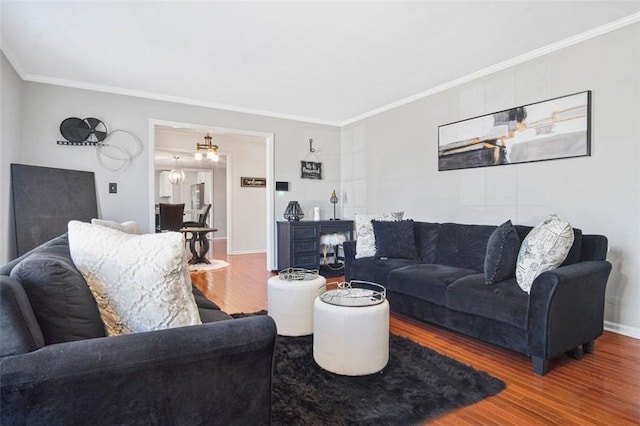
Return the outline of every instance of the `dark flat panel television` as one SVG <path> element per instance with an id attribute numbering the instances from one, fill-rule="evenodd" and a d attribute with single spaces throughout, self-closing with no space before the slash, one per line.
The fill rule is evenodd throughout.
<path id="1" fill-rule="evenodd" d="M 43 243 L 67 232 L 67 225 L 70 220 L 78 220 L 86 222 L 98 217 L 95 177 L 93 172 L 71 170 L 16 164 L 11 164 L 11 172 L 17 253 L 21 255 Z"/>

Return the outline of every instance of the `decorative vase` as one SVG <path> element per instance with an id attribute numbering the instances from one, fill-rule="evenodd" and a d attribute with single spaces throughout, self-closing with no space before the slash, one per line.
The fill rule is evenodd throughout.
<path id="1" fill-rule="evenodd" d="M 298 202 L 296 201 L 290 201 L 283 215 L 286 220 L 291 221 L 298 221 L 304 217 L 304 214 Z"/>
<path id="2" fill-rule="evenodd" d="M 318 207 L 314 207 L 314 215 L 313 220 L 316 221 L 320 221 L 320 208 Z"/>

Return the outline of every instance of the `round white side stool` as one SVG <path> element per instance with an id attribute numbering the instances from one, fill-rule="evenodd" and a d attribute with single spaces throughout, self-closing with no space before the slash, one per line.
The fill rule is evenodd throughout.
<path id="1" fill-rule="evenodd" d="M 300 336 L 313 334 L 314 325 L 314 301 L 321 292 L 321 287 L 326 285 L 326 279 L 322 276 L 315 274 L 303 274 L 303 279 L 283 279 L 287 275 L 282 274 L 272 277 L 268 281 L 268 315 L 275 320 L 278 334 L 285 336 Z"/>
<path id="2" fill-rule="evenodd" d="M 321 368 L 337 374 L 351 376 L 367 375 L 379 372 L 387 365 L 389 356 L 389 305 L 386 299 L 378 300 L 374 304 L 368 305 L 356 304 L 352 301 L 338 300 L 327 304 L 320 295 L 314 302 L 314 336 L 313 355 L 316 362 Z M 367 300 L 359 302 L 367 304 Z"/>

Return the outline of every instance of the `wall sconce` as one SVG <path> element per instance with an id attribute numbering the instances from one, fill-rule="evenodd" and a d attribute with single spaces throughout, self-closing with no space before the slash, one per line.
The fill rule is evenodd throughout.
<path id="1" fill-rule="evenodd" d="M 199 161 L 205 159 L 215 162 L 219 161 L 219 155 L 218 151 L 219 147 L 213 143 L 213 138 L 208 131 L 204 137 L 205 141 L 205 144 L 197 143 L 196 150 L 194 158 Z"/>

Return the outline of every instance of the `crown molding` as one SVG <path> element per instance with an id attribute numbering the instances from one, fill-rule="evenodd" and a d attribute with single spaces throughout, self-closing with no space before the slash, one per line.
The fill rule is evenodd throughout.
<path id="1" fill-rule="evenodd" d="M 1 45 L 0 50 L 5 56 L 8 61 L 21 79 L 24 80 L 25 73 L 21 65 L 17 60 L 15 56 L 10 49 L 8 49 L 6 45 Z"/>
<path id="2" fill-rule="evenodd" d="M 636 23 L 640 22 L 640 12 L 628 16 L 555 43 L 550 44 L 513 58 L 496 64 L 475 72 L 442 84 L 421 92 L 380 107 L 346 120 L 340 123 L 340 127 L 343 127 L 387 111 L 461 85 L 515 66 L 540 57 L 563 49 Z"/>
<path id="3" fill-rule="evenodd" d="M 295 115 L 285 114 L 262 110 L 247 108 L 224 104 L 203 100 L 138 90 L 97 84 L 57 78 L 35 74 L 28 73 L 21 76 L 23 80 L 31 82 L 47 84 L 107 93 L 161 101 L 216 109 L 269 117 L 339 127 L 339 122 L 330 121 Z"/>
<path id="4" fill-rule="evenodd" d="M 640 12 L 631 15 L 571 37 L 488 67 L 396 101 L 353 117 L 343 121 L 332 121 L 262 110 L 241 107 L 202 100 L 137 90 L 57 78 L 34 74 L 25 73 L 23 68 L 19 62 L 6 46 L 0 47 L 11 64 L 23 81 L 33 82 L 101 92 L 196 106 L 289 120 L 338 127 L 343 127 L 390 110 L 501 71 L 540 57 L 608 33 L 640 22 Z"/>

